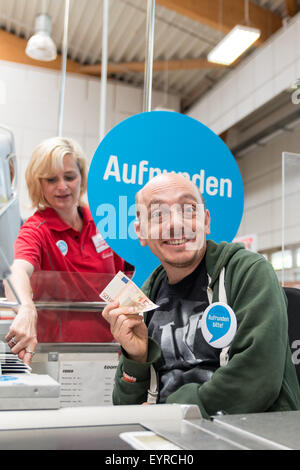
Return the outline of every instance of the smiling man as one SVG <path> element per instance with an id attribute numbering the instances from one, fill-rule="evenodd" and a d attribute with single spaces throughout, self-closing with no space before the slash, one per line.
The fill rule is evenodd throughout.
<path id="1" fill-rule="evenodd" d="M 153 254 L 157 256 L 166 270 L 170 282 L 174 283 L 187 275 L 194 270 L 203 257 L 206 249 L 206 242 L 205 235 L 210 233 L 210 214 L 205 208 L 202 196 L 197 187 L 182 176 L 177 174 L 170 174 L 154 178 L 137 195 L 136 200 L 137 204 L 138 222 L 136 226 L 136 231 L 142 246 L 148 245 Z"/>
<path id="2" fill-rule="evenodd" d="M 110 304 L 103 310 L 103 316 L 110 324 L 112 334 L 122 347 L 122 353 L 117 372 L 113 396 L 114 404 L 163 403 L 176 403 L 197 404 L 206 419 L 220 410 L 229 413 L 244 413 L 300 409 L 300 394 L 295 368 L 292 362 L 288 339 L 286 300 L 272 267 L 261 255 L 247 251 L 242 245 L 223 242 L 218 244 L 205 238 L 210 232 L 210 216 L 198 188 L 181 174 L 168 173 L 152 178 L 137 195 L 138 220 L 136 226 L 136 232 L 142 246 L 148 246 L 161 263 L 143 286 L 144 293 L 160 307 L 146 314 L 143 320 L 131 307 L 122 307 L 115 303 Z M 237 328 L 224 338 L 224 342 L 214 343 L 203 327 L 202 321 L 206 312 L 219 302 L 230 319 Z M 222 322 L 216 321 L 214 326 L 219 328 Z"/>

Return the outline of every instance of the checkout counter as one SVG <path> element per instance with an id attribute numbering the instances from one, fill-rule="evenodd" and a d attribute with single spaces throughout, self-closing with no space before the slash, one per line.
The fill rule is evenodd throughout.
<path id="1" fill-rule="evenodd" d="M 33 387 L 21 387 L 12 381 L 4 394 L 0 386 L 0 450 L 104 450 L 108 451 L 139 450 L 163 451 L 175 455 L 182 450 L 188 459 L 188 453 L 197 450 L 277 450 L 300 449 L 300 411 L 235 415 L 222 415 L 212 416 L 211 420 L 203 419 L 197 406 L 193 405 L 150 405 L 112 406 L 111 396 L 115 371 L 117 365 L 119 344 L 110 343 L 103 344 L 89 343 L 45 343 L 38 345 L 37 352 L 33 359 L 31 376 L 33 381 Z M 2 308 L 5 301 L 1 303 L 0 340 L 3 340 L 11 322 L 8 311 Z M 34 380 L 38 377 L 46 377 L 48 381 L 45 388 L 38 382 Z M 2 350 L 6 345 L 2 342 Z"/>

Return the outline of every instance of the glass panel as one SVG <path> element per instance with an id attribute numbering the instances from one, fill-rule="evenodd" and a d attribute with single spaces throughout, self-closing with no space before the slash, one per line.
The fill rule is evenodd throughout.
<path id="1" fill-rule="evenodd" d="M 39 343 L 54 343 L 58 342 L 73 343 L 99 343 L 112 342 L 113 340 L 108 323 L 102 317 L 101 313 L 105 305 L 99 295 L 106 286 L 113 278 L 115 274 L 109 274 L 48 271 L 35 271 L 30 279 L 34 302 L 38 312 L 37 333 Z M 133 272 L 125 272 L 130 276 Z"/>
<path id="2" fill-rule="evenodd" d="M 300 267 L 300 247 L 298 250 L 297 248 L 296 255 L 296 266 L 299 267 Z"/>
<path id="3" fill-rule="evenodd" d="M 281 281 L 282 285 L 292 285 L 296 278 L 288 274 L 287 270 L 293 266 L 286 265 L 286 248 L 290 245 L 298 245 L 300 241 L 300 214 L 299 216 L 300 198 L 299 184 L 300 174 L 300 154 L 296 154 L 284 152 L 282 155 L 282 262 Z M 299 255 L 297 255 L 297 260 L 299 260 Z M 297 264 L 299 266 L 298 261 Z"/>
<path id="4" fill-rule="evenodd" d="M 292 268 L 292 254 L 291 250 L 285 250 L 284 252 L 280 251 L 273 253 L 271 257 L 271 262 L 275 270 L 280 270 L 286 268 Z"/>

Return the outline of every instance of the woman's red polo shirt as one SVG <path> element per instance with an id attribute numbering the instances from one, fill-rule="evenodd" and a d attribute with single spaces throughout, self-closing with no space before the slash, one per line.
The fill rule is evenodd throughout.
<path id="1" fill-rule="evenodd" d="M 15 244 L 15 259 L 22 259 L 31 263 L 35 269 L 31 279 L 34 300 L 65 301 L 100 301 L 99 294 L 119 270 L 125 272 L 125 261 L 118 256 L 106 243 L 99 234 L 88 208 L 83 206 L 80 210 L 83 221 L 83 226 L 81 232 L 75 230 L 64 222 L 53 208 L 48 208 L 43 211 L 36 211 L 22 226 Z M 101 313 L 90 312 L 38 310 L 38 342 L 109 342 L 113 340 L 108 324 L 102 317 Z"/>

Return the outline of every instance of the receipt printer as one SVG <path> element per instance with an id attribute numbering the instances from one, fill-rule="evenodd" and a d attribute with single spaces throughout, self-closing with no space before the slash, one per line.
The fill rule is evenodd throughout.
<path id="1" fill-rule="evenodd" d="M 56 409 L 60 408 L 60 384 L 47 375 L 21 373 L 17 374 L 0 375 L 0 410 L 13 410 Z"/>

